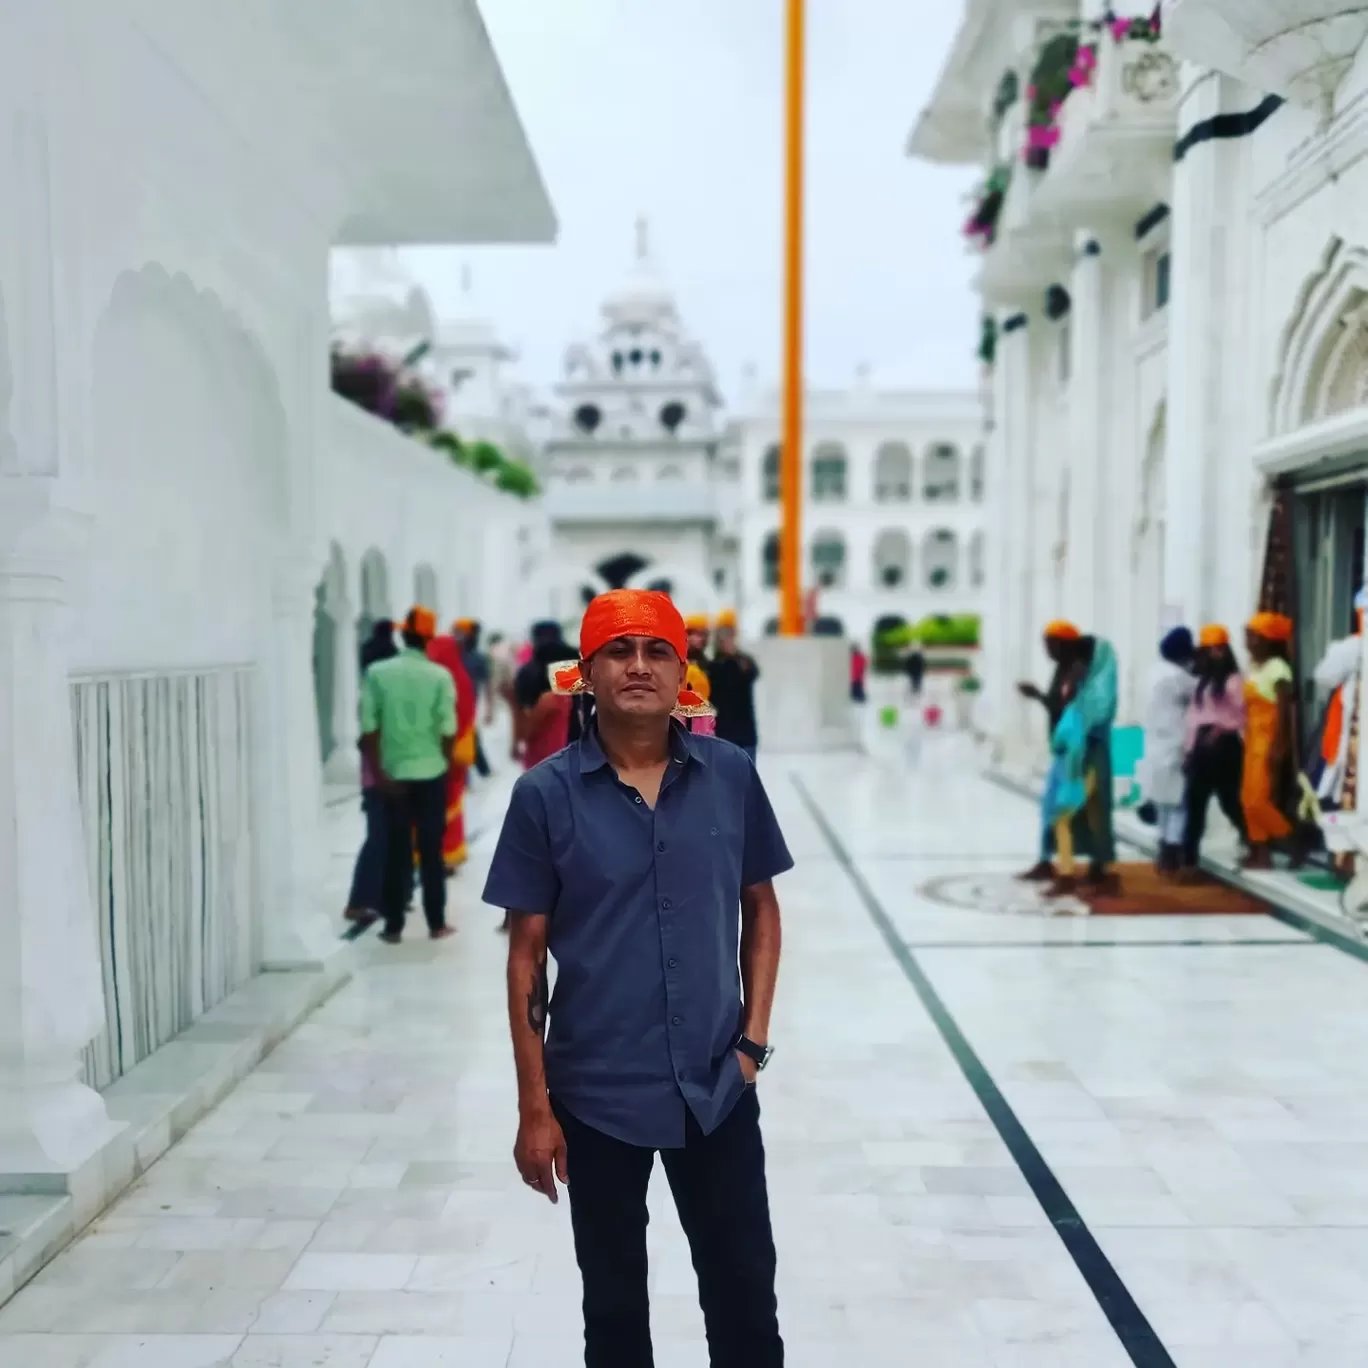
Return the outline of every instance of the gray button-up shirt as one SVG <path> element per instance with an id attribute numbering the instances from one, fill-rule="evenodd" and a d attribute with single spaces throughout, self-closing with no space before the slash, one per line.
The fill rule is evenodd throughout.
<path id="1" fill-rule="evenodd" d="M 706 1135 L 725 1119 L 746 1086 L 732 1047 L 743 1018 L 738 955 L 741 891 L 792 868 L 793 863 L 758 773 L 746 754 L 726 741 L 688 733 L 672 723 L 670 760 L 654 811 L 609 766 L 595 731 L 522 775 L 515 786 L 484 891 L 484 900 L 518 915 L 549 916 L 548 945 L 557 967 L 545 1052 L 548 1090 L 584 1124 L 632 1145 L 654 1148 L 683 1146 L 687 1106 Z"/>

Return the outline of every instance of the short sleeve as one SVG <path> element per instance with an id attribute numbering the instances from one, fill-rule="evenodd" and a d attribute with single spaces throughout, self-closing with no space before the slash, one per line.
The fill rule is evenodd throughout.
<path id="1" fill-rule="evenodd" d="M 742 862 L 742 887 L 748 887 L 764 883 L 793 868 L 794 861 L 788 849 L 758 771 L 748 763 L 746 767 L 749 785 L 746 803 L 744 843 Z"/>
<path id="2" fill-rule="evenodd" d="M 1274 687 L 1284 684 L 1290 684 L 1294 682 L 1294 673 L 1290 663 L 1281 657 L 1275 657 L 1270 663 L 1272 667 L 1270 671 L 1270 682 Z"/>
<path id="3" fill-rule="evenodd" d="M 444 739 L 457 736 L 457 699 L 455 682 L 450 673 L 442 668 L 437 705 L 440 734 Z"/>
<path id="4" fill-rule="evenodd" d="M 378 682 L 373 668 L 366 673 L 363 682 L 360 715 L 360 727 L 362 735 L 369 735 L 379 730 L 380 716 Z"/>
<path id="5" fill-rule="evenodd" d="M 534 915 L 549 915 L 558 900 L 561 885 L 551 857 L 543 799 L 535 786 L 524 777 L 514 785 L 482 896 L 484 902 L 508 911 Z"/>

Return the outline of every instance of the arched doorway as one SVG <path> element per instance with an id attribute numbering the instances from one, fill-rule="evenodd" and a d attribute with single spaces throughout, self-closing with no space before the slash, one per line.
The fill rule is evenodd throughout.
<path id="1" fill-rule="evenodd" d="M 650 562 L 645 558 L 633 552 L 623 552 L 599 563 L 595 568 L 597 573 L 610 589 L 627 587 L 628 582 L 645 570 Z"/>
<path id="2" fill-rule="evenodd" d="M 348 603 L 345 559 L 340 546 L 333 542 L 325 571 L 316 589 L 313 648 L 313 675 L 321 761 L 326 765 L 332 760 L 342 740 L 344 722 L 340 715 L 346 691 L 341 672 L 348 667 L 350 653 L 347 649 L 351 611 Z"/>
<path id="3" fill-rule="evenodd" d="M 440 599 L 438 579 L 435 569 L 427 563 L 421 563 L 414 570 L 414 603 L 429 608 L 440 617 Z"/>
<path id="4" fill-rule="evenodd" d="M 369 636 L 376 622 L 394 617 L 390 593 L 388 564 L 383 553 L 378 548 L 371 548 L 364 553 L 360 567 L 360 602 L 357 623 L 357 636 L 358 660 L 360 646 Z"/>

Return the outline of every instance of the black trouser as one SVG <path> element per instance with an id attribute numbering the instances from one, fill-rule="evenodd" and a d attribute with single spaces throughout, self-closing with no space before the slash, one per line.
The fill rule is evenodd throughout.
<path id="1" fill-rule="evenodd" d="M 1244 752 L 1241 738 L 1233 732 L 1222 732 L 1207 744 L 1199 744 L 1189 756 L 1186 798 L 1186 824 L 1183 854 L 1185 866 L 1197 868 L 1210 799 L 1214 795 L 1228 818 L 1243 838 L 1245 826 L 1241 797 Z"/>
<path id="2" fill-rule="evenodd" d="M 480 776 L 486 778 L 490 777 L 492 771 L 483 748 L 481 734 L 477 728 L 475 735 L 475 756 L 474 767 Z"/>
<path id="3" fill-rule="evenodd" d="M 378 788 L 372 786 L 362 790 L 362 805 L 366 820 L 366 835 L 356 860 L 348 905 L 352 909 L 364 909 L 377 914 L 383 904 L 383 890 L 385 874 L 386 828 L 384 805 Z"/>
<path id="4" fill-rule="evenodd" d="M 386 932 L 399 933 L 404 929 L 406 907 L 413 886 L 414 838 L 416 834 L 425 915 L 430 931 L 445 926 L 446 885 L 442 846 L 446 817 L 447 775 L 430 780 L 401 782 L 383 797 L 386 835 L 384 892 L 382 906 Z"/>
<path id="5" fill-rule="evenodd" d="M 783 1368 L 783 1346 L 778 1327 L 775 1288 L 776 1258 L 770 1222 L 757 1092 L 749 1087 L 725 1121 L 706 1138 L 690 1113 L 684 1148 L 661 1150 L 662 1160 L 697 1275 L 712 1368 Z M 647 1192 L 655 1151 L 625 1144 L 585 1125 L 552 1100 L 566 1138 L 571 1215 L 577 1258 L 584 1283 L 585 1368 L 653 1368 L 647 1277 Z"/>

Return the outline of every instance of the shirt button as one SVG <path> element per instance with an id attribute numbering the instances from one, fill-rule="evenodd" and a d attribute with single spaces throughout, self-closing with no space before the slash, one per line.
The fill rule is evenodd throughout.
<path id="1" fill-rule="evenodd" d="M 673 1016 L 672 1019 L 672 1024 L 676 1026 L 681 1025 L 681 1020 L 679 1016 Z"/>
<path id="2" fill-rule="evenodd" d="M 667 963 L 667 966 L 672 969 L 677 967 L 677 960 L 673 958 L 670 958 Z"/>
<path id="3" fill-rule="evenodd" d="M 664 841 L 660 841 L 657 845 L 658 852 L 664 852 L 666 848 L 666 845 Z"/>
<path id="4" fill-rule="evenodd" d="M 662 900 L 661 906 L 665 910 L 669 910 L 672 904 L 670 899 L 666 898 Z"/>
<path id="5" fill-rule="evenodd" d="M 638 794 L 635 798 L 635 802 L 640 805 L 643 801 L 642 796 Z"/>

